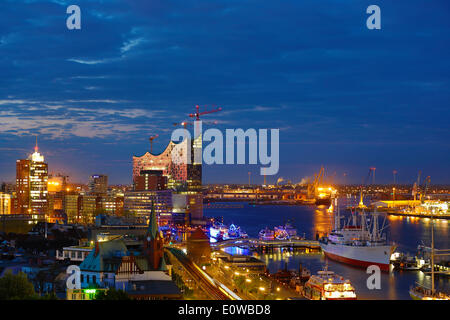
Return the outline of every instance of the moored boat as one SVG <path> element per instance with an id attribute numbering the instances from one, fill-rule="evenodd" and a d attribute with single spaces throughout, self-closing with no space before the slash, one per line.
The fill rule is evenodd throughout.
<path id="1" fill-rule="evenodd" d="M 262 240 L 274 240 L 275 238 L 275 232 L 267 227 L 266 228 L 261 230 L 259 233 L 259 239 Z"/>
<path id="2" fill-rule="evenodd" d="M 356 213 L 352 213 L 353 217 L 353 224 L 345 225 L 341 227 L 340 222 L 339 209 L 335 221 L 335 229 L 326 237 L 324 237 L 319 240 L 321 248 L 327 257 L 336 261 L 352 265 L 365 268 L 371 265 L 377 265 L 383 271 L 389 271 L 391 253 L 395 247 L 389 244 L 378 228 L 378 217 L 375 211 L 372 216 L 372 219 L 370 224 L 372 228 L 369 227 L 364 210 L 361 214 L 360 218 L 361 222 L 357 224 Z"/>
<path id="3" fill-rule="evenodd" d="M 303 289 L 303 294 L 307 299 L 312 300 L 356 300 L 357 298 L 354 288 L 349 280 L 342 277 L 336 274 L 332 271 L 329 271 L 325 269 L 310 277 L 306 283 Z"/>

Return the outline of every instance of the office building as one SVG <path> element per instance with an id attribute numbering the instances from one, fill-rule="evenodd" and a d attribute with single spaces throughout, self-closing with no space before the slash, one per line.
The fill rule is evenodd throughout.
<path id="1" fill-rule="evenodd" d="M 16 165 L 16 183 L 17 205 L 17 213 L 24 214 L 40 215 L 45 216 L 48 212 L 48 165 L 44 161 L 44 156 L 39 153 L 37 144 L 36 144 L 34 153 L 27 159 L 17 160 Z"/>
<path id="2" fill-rule="evenodd" d="M 88 185 L 90 194 L 102 195 L 106 195 L 108 190 L 108 176 L 95 174 L 95 175 L 90 175 Z"/>

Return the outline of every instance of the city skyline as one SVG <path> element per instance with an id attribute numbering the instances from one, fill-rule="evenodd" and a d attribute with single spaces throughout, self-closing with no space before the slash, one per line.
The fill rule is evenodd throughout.
<path id="1" fill-rule="evenodd" d="M 0 181 L 14 181 L 16 159 L 25 159 L 32 151 L 36 134 L 51 173 L 65 173 L 75 182 L 86 182 L 90 174 L 99 173 L 108 175 L 112 184 L 130 184 L 132 180 L 132 155 L 140 156 L 150 149 L 149 137 L 158 134 L 154 142 L 154 153 L 163 152 L 175 123 L 187 120 L 197 104 L 204 108 L 223 107 L 222 111 L 207 118 L 218 121 L 217 128 L 280 128 L 280 172 L 266 180 L 273 184 L 280 177 L 296 182 L 317 172 L 323 164 L 330 176 L 336 171 L 336 181 L 359 184 L 364 179 L 370 167 L 376 167 L 376 182 L 393 183 L 393 170 L 398 171 L 397 182 L 413 184 L 419 170 L 435 184 L 447 184 L 450 177 L 448 116 L 449 86 L 447 57 L 450 50 L 444 29 L 449 28 L 448 3 L 439 0 L 432 5 L 379 1 L 383 14 L 381 30 L 368 30 L 365 26 L 367 1 L 337 4 L 333 1 L 276 4 L 250 1 L 232 2 L 213 1 L 206 3 L 178 2 L 175 9 L 167 3 L 78 1 L 82 14 L 82 30 L 70 31 L 65 26 L 67 1 L 15 1 L 13 6 L 3 3 L 0 8 L 5 17 L 0 20 L 0 66 L 4 75 L 0 80 Z M 253 183 L 262 183 L 263 177 L 258 175 L 259 166 L 204 166 L 203 183 L 247 183 L 250 170 Z"/>

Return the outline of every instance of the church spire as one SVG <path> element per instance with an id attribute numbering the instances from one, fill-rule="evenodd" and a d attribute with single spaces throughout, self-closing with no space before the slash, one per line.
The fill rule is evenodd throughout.
<path id="1" fill-rule="evenodd" d="M 152 201 L 152 205 L 151 214 L 150 218 L 149 223 L 147 234 L 148 238 L 151 238 L 148 240 L 151 240 L 156 239 L 158 232 L 159 232 L 158 227 L 157 219 L 154 206 L 154 201 Z"/>

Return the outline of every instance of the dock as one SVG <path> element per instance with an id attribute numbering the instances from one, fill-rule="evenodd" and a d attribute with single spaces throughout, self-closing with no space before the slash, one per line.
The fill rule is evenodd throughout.
<path id="1" fill-rule="evenodd" d="M 295 239 L 285 240 L 262 240 L 254 238 L 247 238 L 243 239 L 237 239 L 227 240 L 216 243 L 212 243 L 211 246 L 214 248 L 220 249 L 228 247 L 234 247 L 247 248 L 251 250 L 260 251 L 272 251 L 277 248 L 290 249 L 294 250 L 301 249 L 320 250 L 320 245 L 318 241 L 312 240 Z"/>

